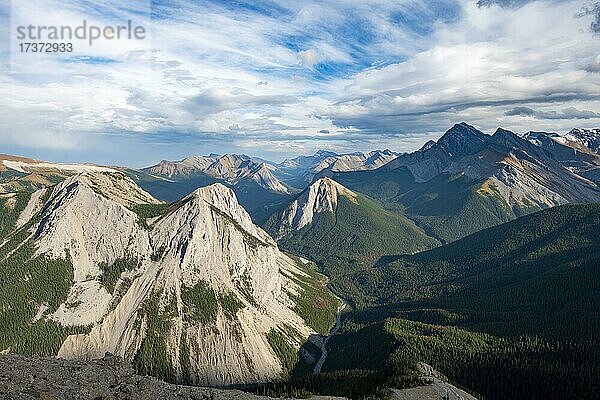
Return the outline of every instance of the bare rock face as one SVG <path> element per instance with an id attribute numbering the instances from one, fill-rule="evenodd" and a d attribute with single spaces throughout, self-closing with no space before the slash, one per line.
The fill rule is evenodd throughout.
<path id="1" fill-rule="evenodd" d="M 269 342 L 268 335 L 277 331 L 292 348 L 298 348 L 313 332 L 293 309 L 295 305 L 289 296 L 303 291 L 288 276 L 304 274 L 291 259 L 279 251 L 275 242 L 267 233 L 253 224 L 248 214 L 238 203 L 232 190 L 220 184 L 198 189 L 154 218 L 145 220 L 130 209 L 136 204 L 156 204 L 160 203 L 122 175 L 87 172 L 67 179 L 56 187 L 43 205 L 44 216 L 31 230 L 37 254 L 56 259 L 71 259 L 73 266 L 74 278 L 66 300 L 53 314 L 35 317 L 52 320 L 63 326 L 88 326 L 88 333 L 69 335 L 60 348 L 58 357 L 74 360 L 91 360 L 103 357 L 105 353 L 113 353 L 149 373 L 196 384 L 223 385 L 262 382 L 279 378 L 284 371 L 282 363 Z"/>
<path id="2" fill-rule="evenodd" d="M 596 154 L 600 154 L 600 128 L 590 129 L 579 129 L 577 128 L 572 130 L 566 134 L 561 136 L 561 139 L 557 139 L 562 142 L 566 142 L 571 144 L 577 144 L 587 148 Z"/>
<path id="3" fill-rule="evenodd" d="M 0 398 L 8 400 L 33 400 L 44 399 L 48 400 L 69 399 L 75 400 L 108 399 L 116 400 L 120 399 L 135 400 L 159 399 L 202 400 L 263 400 L 268 398 L 254 395 L 237 390 L 226 390 L 202 387 L 191 387 L 169 384 L 153 378 L 136 375 L 130 365 L 124 364 L 119 357 L 108 355 L 99 360 L 88 362 L 43 358 L 28 358 L 15 355 L 0 356 Z M 327 397 L 314 397 L 315 400 L 335 399 Z"/>
<path id="4" fill-rule="evenodd" d="M 396 390 L 392 390 L 390 398 L 393 400 L 477 400 L 475 397 L 449 383 L 447 378 L 428 365 L 423 363 L 419 363 L 418 368 L 422 380 L 424 381 L 425 385 L 408 389 Z"/>
<path id="5" fill-rule="evenodd" d="M 84 173 L 67 179 L 54 188 L 46 207 L 51 210 L 38 227 L 36 236 L 37 254 L 45 254 L 53 258 L 61 258 L 70 257 L 74 267 L 74 281 L 67 302 L 60 306 L 52 318 L 63 325 L 89 325 L 97 322 L 106 314 L 112 297 L 100 283 L 100 263 L 112 264 L 118 259 L 129 255 L 133 257 L 150 252 L 150 244 L 148 236 L 140 227 L 137 215 L 125 206 L 143 203 L 157 204 L 159 202 L 137 187 L 131 180 L 120 174 L 114 175 L 98 173 L 94 174 Z"/>
<path id="6" fill-rule="evenodd" d="M 355 201 L 357 195 L 342 185 L 329 178 L 325 177 L 316 181 L 312 184 L 295 200 L 283 211 L 280 222 L 278 235 L 283 235 L 291 231 L 298 230 L 312 223 L 319 213 L 332 212 L 336 210 L 339 196 L 344 196 Z"/>
<path id="7" fill-rule="evenodd" d="M 568 157 L 563 153 L 574 152 L 573 148 L 563 146 L 550 148 L 543 143 L 559 141 L 565 137 L 555 135 L 549 136 L 534 132 L 521 137 L 512 132 L 500 128 L 491 136 L 485 134 L 463 122 L 449 129 L 437 142 L 429 142 L 418 151 L 400 156 L 383 167 L 386 171 L 405 167 L 410 171 L 416 182 L 424 183 L 443 173 L 465 177 L 470 180 L 483 182 L 479 190 L 480 194 L 501 199 L 511 208 L 528 212 L 568 203 L 584 203 L 600 201 L 600 189 L 591 179 L 582 174 L 569 163 L 561 163 L 561 158 Z M 588 134 L 580 133 L 581 137 L 589 138 L 594 137 L 593 132 Z M 587 155 L 582 158 L 592 163 L 594 157 Z"/>

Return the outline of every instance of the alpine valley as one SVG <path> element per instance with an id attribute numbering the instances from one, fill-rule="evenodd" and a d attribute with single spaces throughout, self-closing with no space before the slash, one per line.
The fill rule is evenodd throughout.
<path id="1" fill-rule="evenodd" d="M 142 384 L 149 376 L 172 384 L 245 390 L 202 394 L 237 398 L 335 396 L 357 399 L 372 397 L 399 399 L 593 399 L 600 391 L 600 130 L 574 129 L 567 133 L 530 132 L 520 135 L 501 128 L 489 135 L 463 122 L 417 151 L 403 154 L 387 150 L 341 154 L 323 150 L 277 163 L 246 155 L 228 154 L 193 155 L 178 161 L 165 160 L 146 168 L 54 163 L 0 154 L 0 350 L 10 362 L 30 375 L 38 397 L 54 395 L 50 386 L 39 386 L 37 379 L 52 369 L 135 375 L 119 368 L 133 368 Z M 107 366 L 112 357 L 124 366 Z M 90 382 L 75 371 L 75 381 Z M 186 393 L 193 388 L 171 387 Z M 170 390 L 171 386 L 156 386 L 156 390 Z"/>

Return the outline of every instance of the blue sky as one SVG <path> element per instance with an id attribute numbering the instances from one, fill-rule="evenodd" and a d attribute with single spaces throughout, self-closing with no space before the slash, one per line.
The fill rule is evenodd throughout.
<path id="1" fill-rule="evenodd" d="M 600 5 L 599 1 L 537 0 L 452 0 L 210 1 L 13 0 L 0 10 L 6 23 L 1 24 L 3 64 L 0 70 L 0 151 L 53 160 L 144 166 L 162 159 L 179 159 L 191 154 L 238 152 L 279 160 L 292 155 L 312 153 L 321 147 L 341 152 L 382 148 L 408 152 L 439 136 L 455 122 L 466 121 L 488 132 L 500 126 L 520 132 L 531 130 L 566 131 L 574 127 L 600 127 Z M 16 55 L 14 39 L 11 53 L 5 37 L 13 38 L 17 24 L 76 24 L 84 19 L 105 25 L 118 24 L 131 20 L 145 27 L 149 36 L 143 41 L 100 41 L 91 48 L 78 43 L 73 55 Z"/>

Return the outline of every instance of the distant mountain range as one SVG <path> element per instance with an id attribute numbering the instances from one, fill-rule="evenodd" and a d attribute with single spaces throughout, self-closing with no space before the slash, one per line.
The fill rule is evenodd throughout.
<path id="1" fill-rule="evenodd" d="M 273 213 L 281 209 L 302 189 L 310 183 L 315 174 L 323 170 L 342 171 L 374 169 L 395 158 L 396 154 L 386 150 L 366 153 L 338 154 L 332 152 L 320 151 L 312 156 L 302 156 L 287 160 L 279 164 L 244 155 L 228 154 L 224 155 L 194 156 L 178 161 L 162 161 L 157 165 L 137 171 L 129 170 L 130 176 L 156 197 L 166 201 L 174 201 L 195 188 L 216 182 L 220 182 L 232 187 L 243 207 L 249 211 L 255 222 L 261 224 Z"/>
<path id="2" fill-rule="evenodd" d="M 262 188 L 276 193 L 289 194 L 288 188 L 275 178 L 267 164 L 261 162 L 259 163 L 244 155 L 238 155 L 228 154 L 220 156 L 212 154 L 206 157 L 200 156 L 192 156 L 180 161 L 168 161 L 164 160 L 160 163 L 154 166 L 142 169 L 142 171 L 155 175 L 172 179 L 180 179 L 200 174 L 204 174 L 217 180 L 222 180 L 235 186 L 245 180 L 252 181 Z"/>
<path id="3" fill-rule="evenodd" d="M 24 189 L 31 190 L 55 184 L 75 173 L 86 170 L 121 170 L 156 198 L 169 202 L 176 201 L 197 188 L 220 182 L 233 189 L 241 205 L 249 212 L 255 223 L 262 224 L 273 214 L 281 211 L 315 179 L 328 176 L 353 191 L 369 196 L 389 211 L 401 214 L 412 220 L 430 236 L 443 242 L 454 240 L 484 228 L 508 221 L 534 211 L 562 204 L 591 202 L 600 200 L 600 163 L 598 130 L 575 129 L 565 134 L 530 132 L 521 136 L 500 128 L 492 135 L 487 135 L 464 122 L 454 126 L 436 142 L 431 141 L 413 153 L 399 154 L 387 150 L 362 153 L 338 154 L 322 150 L 311 156 L 301 156 L 276 163 L 244 155 L 227 154 L 189 157 L 180 161 L 162 161 L 156 165 L 138 170 L 124 167 L 109 167 L 49 163 L 12 156 L 0 157 L 0 190 L 7 192 Z"/>
<path id="4" fill-rule="evenodd" d="M 83 360 L 102 358 L 107 351 L 130 361 L 138 373 L 184 384 L 237 385 L 277 397 L 303 396 L 307 393 L 342 394 L 356 399 L 382 392 L 382 388 L 422 384 L 414 370 L 428 363 L 456 382 L 489 398 L 591 398 L 600 386 L 598 332 L 599 280 L 600 129 L 576 129 L 564 134 L 532 131 L 521 135 L 500 128 L 490 135 L 462 122 L 413 153 L 397 154 L 388 150 L 346 154 L 323 151 L 275 163 L 245 155 L 192 156 L 179 161 L 164 161 L 147 168 L 54 163 L 0 154 L 0 351 Z"/>

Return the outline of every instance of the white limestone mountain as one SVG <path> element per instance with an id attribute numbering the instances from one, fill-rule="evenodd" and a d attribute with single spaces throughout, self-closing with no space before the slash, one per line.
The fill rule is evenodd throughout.
<path id="1" fill-rule="evenodd" d="M 365 196 L 349 189 L 326 176 L 315 181 L 285 208 L 267 221 L 265 227 L 278 241 L 283 248 L 322 263 L 329 276 L 333 276 L 338 272 L 329 268 L 334 265 L 342 266 L 349 260 L 367 265 L 385 255 L 410 254 L 436 246 L 440 242 L 430 237 L 411 221 L 399 213 L 385 210 L 379 204 Z"/>
<path id="2" fill-rule="evenodd" d="M 293 260 L 281 252 L 272 238 L 253 223 L 248 214 L 238 203 L 234 192 L 220 183 L 195 190 L 185 198 L 168 206 L 153 198 L 120 172 L 87 171 L 68 178 L 53 188 L 34 193 L 20 212 L 20 218 L 28 221 L 0 240 L 0 278 L 2 304 L 12 304 L 1 309 L 0 328 L 0 350 L 30 353 L 54 353 L 63 358 L 83 360 L 99 358 L 110 352 L 132 362 L 139 372 L 169 380 L 208 385 L 246 384 L 278 379 L 291 367 L 282 353 L 282 347 L 293 355 L 314 330 L 298 312 L 298 303 L 311 284 L 316 291 L 324 289 Z M 335 310 L 334 299 L 328 298 Z"/>
<path id="3" fill-rule="evenodd" d="M 282 236 L 292 231 L 299 230 L 313 223 L 320 213 L 335 213 L 339 197 L 343 196 L 352 202 L 357 203 L 357 195 L 348 189 L 329 178 L 321 178 L 312 184 L 282 211 L 279 228 L 277 235 Z"/>

